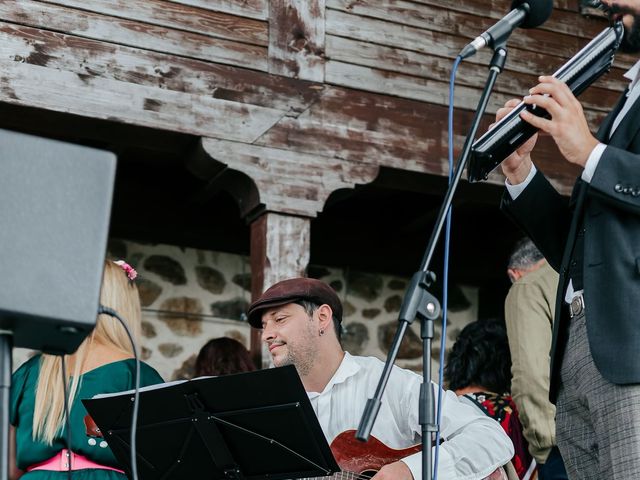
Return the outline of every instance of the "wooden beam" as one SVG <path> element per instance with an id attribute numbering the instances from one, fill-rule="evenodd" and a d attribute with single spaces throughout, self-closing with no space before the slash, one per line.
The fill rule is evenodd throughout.
<path id="1" fill-rule="evenodd" d="M 324 82 L 325 26 L 325 0 L 271 0 L 269 6 L 269 73 L 318 82 Z"/>
<path id="2" fill-rule="evenodd" d="M 204 136 L 218 137 L 253 142 L 280 119 L 283 111 L 212 98 L 210 96 L 189 94 L 130 83 L 61 71 L 3 59 L 0 63 L 0 100 L 16 105 L 40 108 L 125 123 Z"/>

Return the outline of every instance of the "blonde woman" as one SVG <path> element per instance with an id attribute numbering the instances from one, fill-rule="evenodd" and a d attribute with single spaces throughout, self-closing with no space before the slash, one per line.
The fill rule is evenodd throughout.
<path id="1" fill-rule="evenodd" d="M 121 480 L 126 478 L 110 450 L 106 441 L 87 428 L 92 422 L 80 400 L 101 393 L 117 392 L 134 388 L 135 363 L 129 338 L 119 321 L 106 315 L 99 315 L 95 328 L 74 354 L 64 357 L 68 374 L 72 461 L 72 479 L 77 480 Z M 21 366 L 13 375 L 11 393 L 11 415 L 13 452 L 10 479 L 50 480 L 67 478 L 66 423 L 64 416 L 64 393 L 62 381 L 62 365 L 60 357 L 43 354 L 34 357 Z M 141 312 L 137 288 L 134 283 L 136 272 L 127 263 L 106 261 L 100 303 L 117 311 L 126 320 L 135 340 L 140 336 Z M 158 373 L 144 362 L 141 366 L 140 386 L 164 382 Z"/>

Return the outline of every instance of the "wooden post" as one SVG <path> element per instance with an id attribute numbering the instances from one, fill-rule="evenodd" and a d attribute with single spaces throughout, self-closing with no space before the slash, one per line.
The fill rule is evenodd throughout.
<path id="1" fill-rule="evenodd" d="M 251 225 L 251 238 L 250 253 L 252 276 L 252 300 L 257 299 L 267 288 L 281 280 L 294 277 L 304 276 L 309 262 L 310 248 L 310 218 L 268 212 L 255 219 Z M 252 328 L 251 333 L 250 349 L 251 355 L 256 365 L 265 367 L 269 365 L 268 352 L 262 346 L 260 330 Z"/>
<path id="2" fill-rule="evenodd" d="M 320 82 L 324 82 L 325 64 L 325 0 L 270 0 L 269 5 L 269 30 L 268 69 L 269 73 L 300 79 Z"/>

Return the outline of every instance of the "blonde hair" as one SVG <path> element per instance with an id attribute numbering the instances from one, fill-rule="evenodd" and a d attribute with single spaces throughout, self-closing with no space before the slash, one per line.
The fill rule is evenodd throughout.
<path id="1" fill-rule="evenodd" d="M 64 413 L 64 388 L 62 382 L 62 358 L 58 356 L 43 354 L 41 358 L 40 372 L 37 383 L 32 433 L 33 439 L 51 445 L 56 436 L 60 431 L 65 420 Z M 111 261 L 105 261 L 100 300 L 101 305 L 114 309 L 126 322 L 136 343 L 140 337 L 141 323 L 141 307 L 137 288 L 120 266 Z M 69 386 L 69 405 L 71 405 L 79 388 L 80 378 L 86 360 L 94 342 L 113 347 L 128 355 L 133 355 L 131 344 L 125 330 L 117 319 L 104 314 L 98 316 L 96 325 L 93 331 L 81 344 L 75 353 L 65 356 L 66 366 L 73 362 L 73 372 L 67 372 L 67 381 L 71 380 Z"/>

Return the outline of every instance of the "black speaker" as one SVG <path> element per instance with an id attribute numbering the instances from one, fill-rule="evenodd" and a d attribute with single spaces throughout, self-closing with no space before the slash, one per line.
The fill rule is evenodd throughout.
<path id="1" fill-rule="evenodd" d="M 56 354 L 73 352 L 92 329 L 96 321 L 107 240 L 116 164 L 116 156 L 110 152 L 0 129 L 0 328 L 13 332 L 13 346 L 32 348 Z"/>

